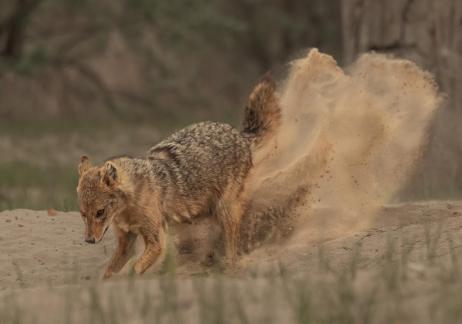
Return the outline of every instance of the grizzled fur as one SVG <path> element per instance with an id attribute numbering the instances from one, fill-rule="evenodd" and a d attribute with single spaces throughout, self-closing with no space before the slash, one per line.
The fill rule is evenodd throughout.
<path id="1" fill-rule="evenodd" d="M 240 133 L 229 125 L 212 122 L 202 122 L 182 129 L 152 148 L 148 154 L 148 158 L 152 165 L 154 176 L 158 181 L 158 189 L 163 197 L 162 208 L 165 217 L 170 217 L 178 222 L 187 221 L 203 212 L 214 208 L 214 203 L 223 196 L 225 190 L 232 184 L 245 178 L 251 166 L 252 161 L 248 140 L 242 137 Z"/>
<path id="2" fill-rule="evenodd" d="M 150 149 L 145 158 L 116 157 L 108 160 L 101 166 L 93 166 L 87 156 L 83 156 L 79 165 L 80 180 L 77 188 L 81 212 L 85 225 L 85 240 L 90 243 L 99 242 L 108 228 L 112 224 L 118 238 L 118 247 L 105 272 L 105 277 L 109 277 L 120 270 L 132 255 L 135 238 L 140 234 L 145 244 L 145 251 L 135 263 L 135 272 L 142 273 L 155 263 L 164 248 L 164 238 L 167 221 L 189 222 L 195 217 L 202 214 L 214 214 L 222 226 L 224 235 L 226 256 L 231 263 L 236 261 L 241 218 L 246 201 L 246 181 L 252 166 L 252 157 L 257 146 L 273 135 L 279 123 L 280 115 L 273 81 L 267 77 L 258 84 L 250 96 L 245 112 L 244 130 L 241 132 L 226 124 L 211 122 L 203 122 L 189 126 L 175 133 Z"/>

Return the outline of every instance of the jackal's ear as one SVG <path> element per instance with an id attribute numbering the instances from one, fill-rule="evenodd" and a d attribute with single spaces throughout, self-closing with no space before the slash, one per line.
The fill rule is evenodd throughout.
<path id="1" fill-rule="evenodd" d="M 81 156 L 79 165 L 78 166 L 79 175 L 81 175 L 86 171 L 91 168 L 92 165 L 90 160 L 88 156 L 84 155 L 82 156 Z"/>
<path id="2" fill-rule="evenodd" d="M 101 178 L 102 180 L 107 186 L 112 187 L 116 184 L 117 179 L 118 175 L 117 174 L 117 169 L 113 162 L 107 161 L 104 165 L 101 171 Z"/>

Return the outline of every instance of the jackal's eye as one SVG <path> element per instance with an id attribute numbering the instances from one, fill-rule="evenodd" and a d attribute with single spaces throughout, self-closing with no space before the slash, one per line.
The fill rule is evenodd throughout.
<path id="1" fill-rule="evenodd" d="M 101 209 L 96 212 L 96 216 L 97 218 L 101 218 L 103 217 L 105 213 L 105 209 Z"/>

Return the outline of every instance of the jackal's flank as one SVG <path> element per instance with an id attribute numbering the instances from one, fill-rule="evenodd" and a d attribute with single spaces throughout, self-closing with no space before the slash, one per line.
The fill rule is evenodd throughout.
<path id="1" fill-rule="evenodd" d="M 280 121 L 280 110 L 277 100 L 274 82 L 267 76 L 254 89 L 249 98 L 246 108 L 242 132 L 229 125 L 215 122 L 203 122 L 189 126 L 175 133 L 149 150 L 145 158 L 122 157 L 110 159 L 101 166 L 92 166 L 88 157 L 83 156 L 79 165 L 80 178 L 77 190 L 81 212 L 85 225 L 85 242 L 95 243 L 101 240 L 111 223 L 118 239 L 118 246 L 105 272 L 105 277 L 109 277 L 122 269 L 132 255 L 136 236 L 141 235 L 145 244 L 145 250 L 136 262 L 134 268 L 135 272 L 141 274 L 154 264 L 164 248 L 164 238 L 167 221 L 186 222 L 199 215 L 211 214 L 216 216 L 222 227 L 224 236 L 226 259 L 233 264 L 237 260 L 240 222 L 246 203 L 246 181 L 252 168 L 252 158 L 258 148 L 273 135 Z"/>

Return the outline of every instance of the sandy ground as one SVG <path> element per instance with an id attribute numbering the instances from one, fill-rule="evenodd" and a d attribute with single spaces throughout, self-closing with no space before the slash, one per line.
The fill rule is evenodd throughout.
<path id="1" fill-rule="evenodd" d="M 291 237 L 275 243 L 264 245 L 241 258 L 237 275 L 258 269 L 262 270 L 281 265 L 292 271 L 314 271 L 317 267 L 321 249 L 335 263 L 340 266 L 349 260 L 357 244 L 361 244 L 362 257 L 359 266 L 365 269 L 372 268 L 390 240 L 414 242 L 415 256 L 425 253 L 425 233 L 440 230 L 443 237 L 450 234 L 454 238 L 456 249 L 460 247 L 459 240 L 462 236 L 462 201 L 438 202 L 410 203 L 385 207 L 366 226 L 347 228 L 348 223 L 331 210 L 324 208 L 314 209 L 309 217 L 296 229 Z M 100 244 L 90 245 L 83 242 L 83 225 L 78 212 L 58 213 L 51 217 L 47 211 L 16 210 L 0 212 L 0 289 L 49 285 L 57 285 L 98 280 L 114 247 L 113 237 L 110 231 Z M 204 265 L 209 251 L 208 233 L 217 231 L 206 221 L 193 225 L 184 225 L 173 230 L 179 251 L 178 260 L 178 274 L 185 276 L 212 271 L 210 266 Z M 442 256 L 449 254 L 443 239 L 436 252 Z"/>
<path id="2" fill-rule="evenodd" d="M 430 250 L 443 266 L 450 258 L 450 252 L 462 255 L 462 201 L 432 201 L 388 206 L 381 209 L 376 216 L 356 227 L 338 211 L 327 208 L 315 208 L 295 226 L 290 236 L 272 243 L 264 244 L 242 257 L 237 271 L 226 273 L 226 280 L 217 280 L 218 276 L 206 276 L 217 269 L 204 263 L 210 250 L 209 233 L 219 233 L 211 223 L 205 219 L 195 224 L 171 228 L 172 237 L 178 248 L 176 287 L 171 291 L 167 277 L 151 273 L 138 280 L 128 279 L 127 271 L 102 284 L 99 278 L 114 246 L 111 231 L 99 245 L 89 245 L 82 241 L 83 224 L 77 212 L 49 214 L 45 211 L 16 210 L 0 212 L 0 296 L 3 300 L 1 320 L 29 323 L 69 323 L 69 315 L 76 324 L 83 321 L 112 323 L 110 318 L 98 319 L 100 309 L 113 309 L 104 316 L 119 316 L 118 322 L 140 323 L 173 313 L 170 323 L 190 323 L 221 322 L 206 316 L 227 316 L 228 322 L 241 322 L 237 316 L 240 311 L 235 305 L 244 305 L 249 322 L 269 323 L 298 322 L 286 290 L 287 284 L 279 272 L 290 273 L 294 281 L 289 281 L 291 294 L 298 291 L 296 278 L 310 278 L 313 291 L 329 291 L 330 287 L 342 288 L 338 280 L 334 286 L 324 284 L 322 273 L 327 267 L 346 270 L 354 259 L 358 273 L 354 286 L 362 292 L 358 297 L 356 311 L 362 312 L 362 298 L 367 301 L 367 293 L 377 281 L 376 274 L 383 270 L 385 254 L 390 250 L 390 242 L 395 245 L 398 256 L 410 243 L 413 249 L 408 262 L 409 276 L 418 279 L 406 281 L 413 286 L 400 289 L 397 294 L 381 303 L 375 314 L 386 323 L 392 321 L 389 316 L 397 316 L 399 322 L 432 323 L 427 313 L 418 311 L 425 305 L 431 305 L 434 297 L 440 298 L 437 303 L 440 308 L 451 302 L 450 288 L 440 287 L 444 293 L 442 297 L 435 293 L 427 294 L 442 282 L 429 276 L 428 255 Z M 394 300 L 396 296 L 402 296 L 399 291 L 407 291 L 406 304 L 398 311 Z M 215 296 L 217 290 L 226 292 L 226 311 Z M 171 298 L 176 298 L 181 311 L 172 310 Z M 205 302 L 196 297 L 205 295 L 199 291 L 209 291 Z M 269 309 L 275 309 L 269 322 L 267 316 Z M 20 314 L 20 322 L 16 316 L 7 317 L 6 313 Z M 451 312 L 443 307 L 442 318 Z M 330 263 L 321 266 L 321 259 Z M 452 323 L 454 318 L 450 317 L 445 322 Z M 205 307 L 210 313 L 200 313 Z M 323 314 L 338 314 L 329 310 Z M 449 249 L 449 237 L 453 243 Z M 354 257 L 360 249 L 360 257 Z M 117 304 L 111 304 L 114 297 Z"/>

